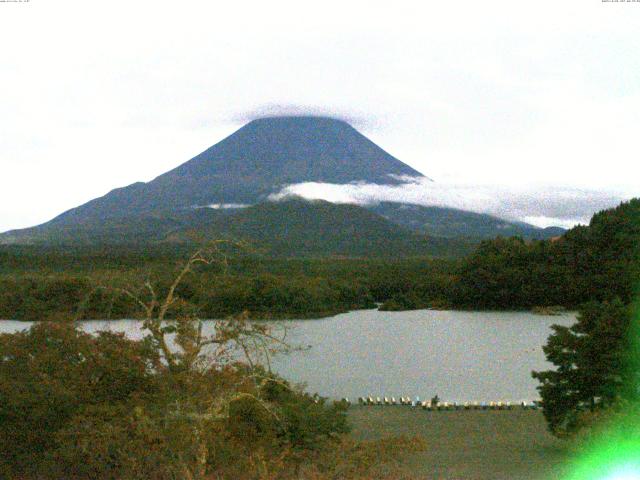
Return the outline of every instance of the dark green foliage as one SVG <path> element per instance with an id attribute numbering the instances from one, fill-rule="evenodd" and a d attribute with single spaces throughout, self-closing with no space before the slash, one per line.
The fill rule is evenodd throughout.
<path id="1" fill-rule="evenodd" d="M 307 316 L 311 314 L 326 314 L 360 308 L 372 308 L 374 305 L 370 295 L 364 286 L 348 282 L 342 279 L 338 280 L 315 277 L 296 277 L 290 278 L 268 274 L 260 274 L 252 278 L 238 276 L 219 278 L 210 290 L 203 291 L 195 300 L 200 307 L 200 316 L 208 318 L 219 318 L 245 309 L 255 317 L 274 317 Z"/>
<path id="2" fill-rule="evenodd" d="M 205 242 L 207 238 L 226 238 L 246 241 L 259 246 L 261 253 L 274 257 L 379 257 L 394 258 L 429 255 L 451 257 L 467 253 L 475 244 L 474 240 L 429 237 L 406 229 L 364 208 L 355 205 L 335 204 L 323 201 L 305 201 L 298 198 L 285 201 L 262 203 L 246 208 L 229 211 L 203 208 L 162 214 L 162 221 L 155 215 L 122 217 L 118 221 L 101 219 L 59 229 L 52 223 L 38 228 L 35 234 L 29 241 L 50 248 L 93 248 L 97 250 L 111 248 L 142 250 L 146 246 L 155 250 L 175 248 L 192 250 L 195 243 Z M 15 234 L 28 235 L 27 231 Z"/>
<path id="3" fill-rule="evenodd" d="M 528 239 L 545 239 L 562 235 L 566 230 L 557 227 L 541 228 L 522 222 L 514 222 L 484 214 L 450 208 L 407 204 L 391 202 L 381 202 L 368 208 L 372 211 L 410 230 L 436 237 L 455 238 L 464 237 L 490 239 L 499 235 L 504 237 L 519 236 Z"/>
<path id="4" fill-rule="evenodd" d="M 155 354 L 146 343 L 135 343 L 115 334 L 102 333 L 95 337 L 81 332 L 68 323 L 43 323 L 35 326 L 29 331 L 10 335 L 6 334 L 0 335 L 0 422 L 0 455 L 6 467 L 15 473 L 30 470 L 35 459 L 54 447 L 56 433 L 84 408 L 92 405 L 116 403 L 129 400 L 134 394 L 149 394 L 156 388 L 150 371 L 156 359 Z"/>
<path id="5" fill-rule="evenodd" d="M 628 303 L 632 300 L 633 289 L 640 279 L 640 199 L 634 199 L 615 208 L 596 213 L 588 226 L 577 226 L 555 241 L 538 241 L 526 242 L 517 238 L 500 238 L 482 243 L 475 252 L 463 261 L 460 271 L 459 291 L 455 294 L 456 304 L 464 307 L 496 309 L 559 305 L 572 308 L 591 300 L 609 300 L 619 298 Z"/>
<path id="6" fill-rule="evenodd" d="M 474 252 L 462 260 L 436 259 L 428 257 L 394 257 L 394 250 L 386 247 L 387 255 L 370 258 L 277 258 L 258 252 L 230 257 L 228 272 L 206 267 L 197 279 L 188 279 L 181 287 L 181 296 L 195 305 L 201 318 L 217 318 L 247 310 L 253 318 L 319 317 L 359 308 L 373 308 L 376 301 L 389 310 L 423 308 L 514 309 L 555 306 L 574 308 L 589 300 L 632 299 L 632 287 L 639 279 L 640 200 L 633 200 L 613 209 L 597 213 L 588 227 L 576 227 L 557 240 L 527 241 L 517 238 L 501 238 L 482 242 Z M 0 318 L 32 320 L 53 319 L 75 314 L 84 299 L 83 318 L 118 318 L 135 316 L 137 308 L 129 298 L 103 290 L 95 290 L 96 286 L 114 287 L 141 282 L 149 276 L 166 287 L 175 274 L 177 262 L 189 255 L 189 244 L 162 244 L 151 247 L 125 245 L 106 247 L 7 246 L 0 248 Z M 337 251 L 342 248 L 335 238 L 296 236 L 299 249 L 304 252 Z M 296 210 L 289 233 L 304 230 L 306 208 L 333 208 L 321 203 L 312 207 L 291 202 L 277 207 Z M 294 240 L 282 240 L 286 232 L 261 232 L 257 225 L 248 220 L 234 228 L 254 232 L 260 238 L 274 237 L 284 244 Z M 320 232 L 330 228 L 331 220 L 328 216 L 317 224 Z M 265 207 L 260 215 L 275 215 L 274 207 Z M 394 237 L 380 230 L 379 241 Z M 345 237 L 351 249 L 356 234 Z M 360 236 L 358 242 L 366 242 L 366 236 Z"/>
<path id="7" fill-rule="evenodd" d="M 30 275 L 25 277 L 0 277 L 0 318 L 34 321 L 60 320 L 77 318 L 120 318 L 125 317 L 135 311 L 136 306 L 132 300 L 121 295 L 115 296 L 111 293 L 104 290 L 96 290 L 89 278 L 65 275 L 47 276 Z"/>
<path id="8" fill-rule="evenodd" d="M 0 472 L 3 478 L 144 479 L 205 478 L 206 473 L 247 468 L 252 454 L 280 456 L 295 449 L 301 453 L 326 447 L 329 440 L 348 430 L 343 404 L 327 405 L 325 399 L 295 390 L 285 381 L 257 368 L 242 364 L 218 363 L 213 356 L 209 367 L 172 371 L 159 361 L 159 351 L 148 341 L 130 341 L 119 335 L 104 333 L 92 336 L 79 331 L 70 323 L 38 323 L 26 332 L 0 335 Z"/>
<path id="9" fill-rule="evenodd" d="M 184 433 L 182 452 L 189 452 L 191 440 L 187 432 L 181 432 L 167 422 L 163 425 L 158 418 L 150 416 L 143 402 L 104 404 L 89 405 L 83 408 L 55 433 L 55 445 L 43 455 L 41 460 L 34 459 L 35 471 L 43 472 L 50 478 L 83 479 L 136 479 L 156 478 L 160 479 L 179 478 L 182 473 L 171 460 L 173 446 L 167 433 Z"/>
<path id="10" fill-rule="evenodd" d="M 0 318 L 32 319 L 50 319 L 60 314 L 68 314 L 79 305 L 89 288 L 88 283 L 76 278 L 44 277 L 28 277 L 24 278 L 5 278 L 0 283 Z"/>
<path id="11" fill-rule="evenodd" d="M 632 399 L 638 395 L 635 389 L 637 374 L 629 369 L 629 334 L 631 323 L 631 310 L 619 300 L 601 303 L 595 302 L 588 303 L 581 309 L 577 323 L 571 327 L 553 326 L 554 333 L 550 336 L 547 345 L 543 348 L 548 360 L 555 365 L 556 369 L 542 372 L 533 372 L 533 377 L 541 382 L 539 389 L 544 405 L 544 415 L 552 432 L 559 435 L 571 432 L 578 427 L 578 421 L 582 412 L 607 407 L 622 397 Z"/>
<path id="12" fill-rule="evenodd" d="M 252 442 L 261 437 L 266 437 L 275 438 L 278 432 L 277 430 L 279 426 L 274 413 L 269 410 L 256 398 L 252 396 L 245 395 L 231 401 L 229 405 L 229 417 L 227 421 L 227 427 L 229 431 L 234 437 Z"/>
<path id="13" fill-rule="evenodd" d="M 408 293 L 410 294 L 398 293 L 394 294 L 391 298 L 385 301 L 379 308 L 382 311 L 403 311 L 430 308 L 433 304 L 427 304 L 413 292 Z"/>
<path id="14" fill-rule="evenodd" d="M 484 241 L 474 253 L 463 262 L 459 273 L 460 279 L 457 285 L 456 304 L 469 308 L 492 309 L 528 309 L 534 306 L 543 306 L 555 305 L 574 306 L 586 297 L 577 298 L 580 294 L 569 291 L 572 275 L 571 270 L 564 266 L 557 253 L 556 243 L 547 241 L 535 241 L 528 243 L 517 237 Z"/>
<path id="15" fill-rule="evenodd" d="M 333 402 L 327 406 L 327 400 L 317 395 L 301 394 L 292 389 L 287 382 L 277 378 L 265 381 L 262 387 L 262 393 L 265 399 L 276 404 L 283 419 L 280 435 L 287 443 L 295 448 L 302 448 L 313 449 L 323 444 L 322 440 L 339 433 L 345 433 L 349 431 L 346 416 L 346 404 L 339 402 Z"/>
<path id="16" fill-rule="evenodd" d="M 578 227 L 568 232 L 561 247 L 561 254 L 566 266 L 575 272 L 575 281 L 589 299 L 603 300 L 619 297 L 628 303 L 631 299 L 635 285 L 640 278 L 640 198 L 623 203 L 615 209 L 605 210 L 595 214 L 588 227 Z"/>
<path id="17" fill-rule="evenodd" d="M 232 215 L 225 215 L 215 211 L 200 210 L 197 231 L 210 236 L 222 231 L 225 235 L 248 240 L 275 256 L 323 257 L 339 256 L 346 257 L 365 257 L 369 256 L 394 258 L 421 255 L 449 256 L 464 251 L 471 242 L 454 241 L 417 235 L 364 208 L 355 205 L 335 204 L 323 201 L 308 201 L 295 199 L 286 201 L 261 203 Z"/>
<path id="18" fill-rule="evenodd" d="M 422 258 L 392 260 L 388 259 L 275 259 L 246 255 L 230 257 L 226 273 L 219 268 L 201 268 L 198 276 L 187 278 L 179 288 L 180 296 L 195 306 L 201 318 L 218 318 L 248 310 L 253 318 L 301 318 L 325 316 L 354 309 L 375 308 L 375 302 L 383 302 L 399 293 L 416 295 L 423 304 L 447 304 L 437 299 L 447 298 L 450 293 L 452 262 Z M 183 250 L 118 248 L 105 252 L 82 248 L 64 250 L 30 247 L 4 247 L 5 257 L 0 266 L 0 318 L 27 320 L 53 320 L 77 316 L 87 319 L 106 318 L 135 318 L 139 313 L 138 306 L 127 296 L 116 292 L 112 288 L 141 283 L 148 277 L 154 280 L 160 289 L 166 289 L 176 273 L 177 265 L 187 255 Z M 24 258 L 24 264 L 18 265 L 18 258 Z M 49 295 L 40 295 L 39 291 L 47 291 Z M 48 287 L 55 282 L 56 288 Z"/>

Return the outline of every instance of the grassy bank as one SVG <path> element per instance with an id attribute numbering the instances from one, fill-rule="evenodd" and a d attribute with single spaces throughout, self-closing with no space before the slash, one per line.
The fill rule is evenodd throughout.
<path id="1" fill-rule="evenodd" d="M 353 427 L 352 435 L 359 440 L 372 440 L 401 435 L 424 437 L 429 448 L 422 452 L 407 454 L 403 462 L 418 479 L 507 480 L 549 480 L 561 478 L 562 467 L 568 455 L 566 446 L 548 433 L 541 411 L 525 411 L 517 409 L 509 411 L 470 411 L 428 412 L 403 406 L 369 407 L 352 406 L 349 410 L 349 420 Z"/>

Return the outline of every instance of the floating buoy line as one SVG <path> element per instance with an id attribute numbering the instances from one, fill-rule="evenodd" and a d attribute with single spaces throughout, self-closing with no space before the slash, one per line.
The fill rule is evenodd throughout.
<path id="1" fill-rule="evenodd" d="M 449 411 L 472 410 L 512 410 L 516 408 L 523 410 L 539 410 L 542 406 L 542 400 L 529 401 L 523 400 L 515 404 L 507 401 L 476 402 L 478 401 L 459 403 L 455 402 L 427 401 L 421 401 L 419 396 L 413 399 L 410 397 L 374 397 L 369 396 L 358 398 L 357 403 L 360 406 L 406 406 L 417 408 L 429 411 Z M 352 403 L 346 396 L 339 401 L 350 407 Z"/>

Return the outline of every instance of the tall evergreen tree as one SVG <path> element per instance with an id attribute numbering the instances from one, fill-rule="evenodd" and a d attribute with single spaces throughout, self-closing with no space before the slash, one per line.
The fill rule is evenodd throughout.
<path id="1" fill-rule="evenodd" d="M 607 407 L 620 398 L 632 399 L 638 395 L 635 389 L 635 375 L 628 358 L 630 347 L 629 331 L 631 326 L 631 310 L 624 303 L 617 299 L 610 302 L 592 302 L 585 305 L 582 309 L 575 324 L 570 327 L 553 325 L 554 332 L 549 338 L 547 345 L 543 348 L 548 360 L 556 366 L 555 370 L 531 373 L 541 384 L 538 388 L 543 400 L 544 414 L 551 431 L 558 436 L 575 431 L 579 426 L 580 413 Z"/>

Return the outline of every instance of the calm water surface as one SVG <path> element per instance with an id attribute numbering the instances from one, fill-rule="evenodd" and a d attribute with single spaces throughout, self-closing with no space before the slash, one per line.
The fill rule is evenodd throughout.
<path id="1" fill-rule="evenodd" d="M 472 312 L 423 310 L 406 312 L 380 312 L 376 310 L 361 310 L 318 320 L 285 321 L 289 328 L 288 339 L 294 345 L 311 345 L 309 349 L 273 359 L 273 369 L 292 381 L 306 384 L 308 391 L 335 398 L 365 396 L 418 396 L 422 399 L 438 394 L 443 401 L 516 401 L 539 398 L 536 390 L 537 382 L 531 378 L 530 371 L 549 368 L 541 348 L 546 342 L 552 324 L 572 325 L 576 315 L 546 316 L 522 312 Z M 119 331 L 137 339 L 141 334 L 140 322 L 132 320 L 82 322 L 82 329 L 91 332 L 102 330 Z M 0 324 L 0 332 L 12 332 L 28 328 L 29 323 L 3 320 Z"/>

